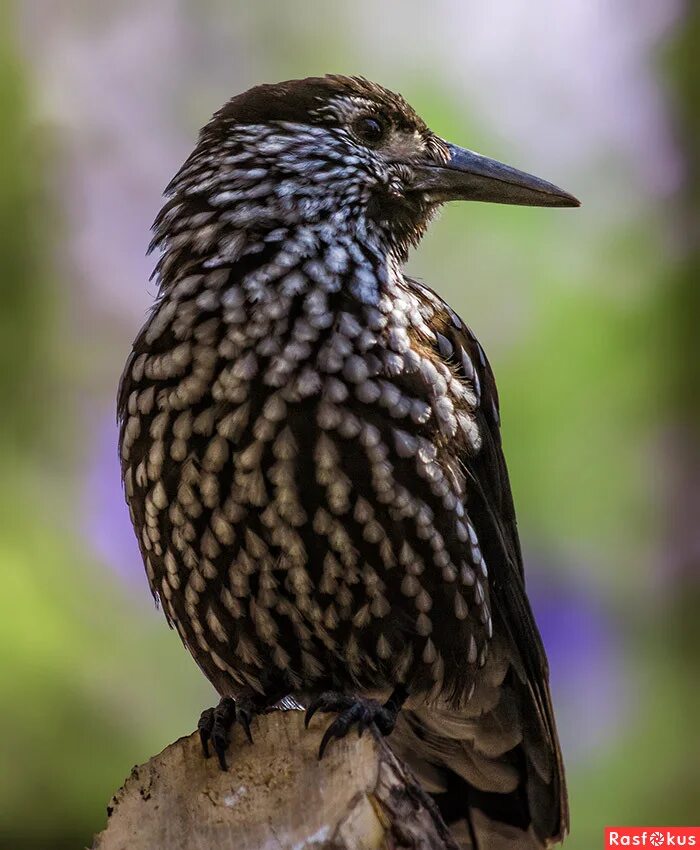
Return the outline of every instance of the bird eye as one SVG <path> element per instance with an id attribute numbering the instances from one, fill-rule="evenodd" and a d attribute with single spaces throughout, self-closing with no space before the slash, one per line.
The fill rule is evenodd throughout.
<path id="1" fill-rule="evenodd" d="M 367 143 L 375 145 L 379 143 L 385 135 L 386 129 L 381 120 L 373 116 L 363 116 L 356 121 L 353 127 L 354 131 L 358 138 Z"/>

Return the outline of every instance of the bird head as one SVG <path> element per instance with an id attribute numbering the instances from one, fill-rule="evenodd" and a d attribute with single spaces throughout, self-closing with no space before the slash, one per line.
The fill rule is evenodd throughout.
<path id="1" fill-rule="evenodd" d="M 229 101 L 202 130 L 197 146 L 166 191 L 172 196 L 156 224 L 156 244 L 163 241 L 176 217 L 199 215 L 203 224 L 212 213 L 230 229 L 261 234 L 307 225 L 316 225 L 394 250 L 402 259 L 423 234 L 432 215 L 441 204 L 453 200 L 475 200 L 538 206 L 578 206 L 578 200 L 550 183 L 453 144 L 436 135 L 401 96 L 362 78 L 330 76 L 257 86 Z M 212 233 L 212 245 L 217 238 L 214 222 L 202 230 Z"/>

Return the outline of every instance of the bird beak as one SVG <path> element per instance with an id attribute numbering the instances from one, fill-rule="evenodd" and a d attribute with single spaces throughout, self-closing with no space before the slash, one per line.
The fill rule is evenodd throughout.
<path id="1" fill-rule="evenodd" d="M 416 179 L 411 188 L 423 192 L 429 201 L 439 203 L 454 200 L 469 200 L 531 206 L 576 207 L 580 206 L 578 199 L 549 182 L 459 146 L 448 144 L 450 159 L 444 164 L 421 165 L 415 168 Z"/>

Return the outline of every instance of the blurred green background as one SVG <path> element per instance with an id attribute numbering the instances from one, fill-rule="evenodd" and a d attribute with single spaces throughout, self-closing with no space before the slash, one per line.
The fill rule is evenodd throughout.
<path id="1" fill-rule="evenodd" d="M 576 212 L 465 205 L 445 211 L 409 264 L 459 310 L 485 343 L 500 382 L 504 433 L 528 565 L 529 586 L 551 659 L 553 687 L 570 782 L 572 829 L 568 850 L 601 848 L 603 824 L 686 824 L 700 821 L 700 639 L 698 577 L 700 554 L 700 273 L 698 253 L 699 5 L 675 0 L 542 0 L 397 2 L 343 4 L 162 0 L 101 3 L 29 0 L 0 7 L 0 353 L 0 481 L 0 847 L 10 849 L 85 847 L 105 820 L 105 805 L 130 769 L 194 727 L 199 711 L 215 697 L 152 603 L 121 496 L 115 445 L 114 396 L 123 361 L 154 294 L 144 253 L 161 190 L 192 146 L 197 130 L 226 98 L 258 82 L 329 72 L 360 73 L 401 91 L 439 134 L 539 174 L 576 193 L 585 205 Z"/>

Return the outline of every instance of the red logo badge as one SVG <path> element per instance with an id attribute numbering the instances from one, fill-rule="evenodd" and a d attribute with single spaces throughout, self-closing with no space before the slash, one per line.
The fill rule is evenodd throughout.
<path id="1" fill-rule="evenodd" d="M 639 827 L 635 826 L 611 826 L 605 828 L 605 850 L 613 850 L 613 848 L 657 848 L 696 847 L 700 849 L 700 827 L 664 826 Z"/>

